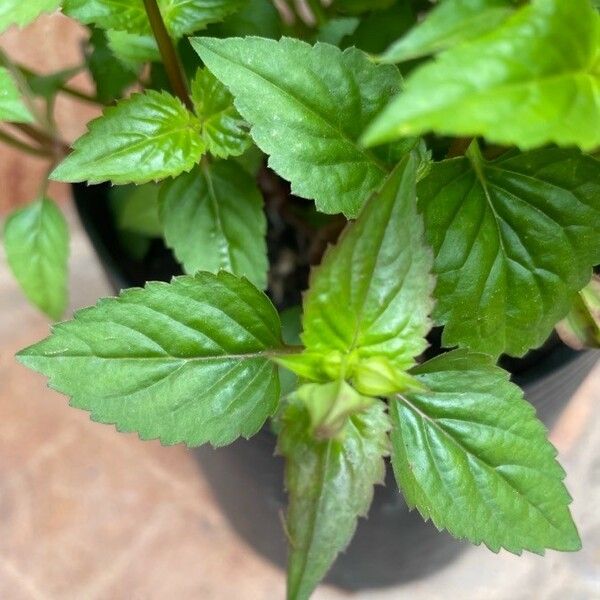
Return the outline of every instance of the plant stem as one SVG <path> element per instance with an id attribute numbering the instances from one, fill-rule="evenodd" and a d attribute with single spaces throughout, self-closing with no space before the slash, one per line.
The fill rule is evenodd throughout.
<path id="1" fill-rule="evenodd" d="M 28 124 L 16 123 L 10 123 L 11 126 L 21 131 L 33 140 L 37 142 L 48 151 L 51 155 L 62 154 L 68 154 L 70 151 L 70 147 L 64 142 L 62 140 L 56 139 L 47 133 Z"/>
<path id="2" fill-rule="evenodd" d="M 173 91 L 179 98 L 183 102 L 186 107 L 192 110 L 193 106 L 189 94 L 186 80 L 180 60 L 172 40 L 167 30 L 156 0 L 143 0 L 147 15 L 155 38 L 160 52 L 165 69 Z"/>
<path id="3" fill-rule="evenodd" d="M 38 148 L 25 143 L 5 132 L 0 130 L 0 141 L 10 146 L 33 156 L 48 157 L 53 155 L 45 148 Z"/>

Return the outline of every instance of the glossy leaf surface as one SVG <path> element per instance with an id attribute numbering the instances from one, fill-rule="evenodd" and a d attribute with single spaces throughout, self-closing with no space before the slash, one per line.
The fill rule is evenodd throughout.
<path id="1" fill-rule="evenodd" d="M 446 346 L 460 345 L 495 355 L 504 352 L 517 356 L 543 343 L 557 321 L 566 315 L 574 293 L 583 287 L 591 277 L 591 266 L 600 263 L 600 171 L 597 160 L 574 151 L 555 149 L 542 149 L 521 154 L 512 153 L 489 163 L 479 157 L 455 159 L 434 164 L 429 174 L 418 186 L 420 208 L 424 217 L 427 236 L 436 256 L 433 270 L 437 277 L 435 318 L 439 324 L 445 324 L 443 341 Z"/>
<path id="2" fill-rule="evenodd" d="M 124 290 L 119 297 L 102 299 L 95 306 L 77 312 L 73 320 L 54 326 L 50 337 L 18 353 L 19 360 L 27 366 L 48 376 L 51 387 L 71 397 L 71 405 L 90 411 L 92 420 L 116 425 L 120 431 L 137 431 L 142 439 L 158 438 L 165 444 L 185 443 L 193 447 L 208 442 L 216 446 L 228 444 L 240 436 L 248 437 L 257 432 L 276 407 L 279 396 L 279 384 L 276 369 L 267 354 L 280 348 L 280 325 L 277 313 L 267 298 L 247 281 L 223 272 L 218 275 L 204 273 L 176 278 L 169 284 L 151 281 L 142 289 Z"/>
<path id="3" fill-rule="evenodd" d="M 420 68 L 407 78 L 404 91 L 388 106 L 367 131 L 364 141 L 370 145 L 431 131 L 445 135 L 468 136 L 481 135 L 495 143 L 529 149 L 553 142 L 562 146 L 576 145 L 589 151 L 600 144 L 600 71 L 598 67 L 598 53 L 600 34 L 600 16 L 587 0 L 533 0 L 532 4 L 526 4 L 500 27 L 474 41 L 461 44 L 439 55 L 435 61 Z"/>
<path id="4" fill-rule="evenodd" d="M 546 548 L 567 551 L 577 550 L 582 545 L 568 508 L 571 499 L 563 483 L 564 471 L 556 460 L 556 451 L 547 440 L 545 427 L 536 417 L 533 407 L 523 399 L 521 390 L 510 382 L 508 373 L 495 366 L 491 357 L 458 350 L 438 357 L 414 369 L 413 374 L 430 389 L 426 392 L 407 394 L 390 399 L 390 414 L 392 422 L 392 462 L 398 483 L 409 506 L 416 507 L 425 519 L 431 519 L 438 528 L 447 530 L 456 537 L 468 539 L 474 543 L 485 543 L 493 552 L 503 548 L 519 555 L 524 549 L 542 554 Z"/>
<path id="5" fill-rule="evenodd" d="M 304 331 L 302 338 L 309 351 L 327 353 L 335 351 L 345 354 L 355 351 L 360 357 L 385 356 L 402 369 L 410 367 L 415 359 L 426 347 L 425 336 L 430 328 L 429 313 L 432 308 L 431 292 L 434 284 L 430 273 L 432 254 L 424 242 L 422 218 L 417 214 L 415 185 L 416 173 L 416 158 L 409 156 L 403 160 L 378 193 L 368 201 L 356 222 L 348 227 L 336 245 L 327 252 L 322 263 L 311 275 L 310 287 L 304 299 Z"/>
<path id="6" fill-rule="evenodd" d="M 270 156 L 269 165 L 292 184 L 292 191 L 297 195 L 315 200 L 319 210 L 329 213 L 342 212 L 348 216 L 355 216 L 368 196 L 387 176 L 387 167 L 371 152 L 360 147 L 357 141 L 362 130 L 398 89 L 400 77 L 396 69 L 389 65 L 377 66 L 371 63 L 365 54 L 353 48 L 343 52 L 334 46 L 318 43 L 314 47 L 295 39 L 283 38 L 278 42 L 262 38 L 230 39 L 194 38 L 192 44 L 206 65 L 233 93 L 238 111 L 252 126 L 251 133 L 258 146 Z"/>
<path id="7" fill-rule="evenodd" d="M 205 146 L 199 134 L 199 123 L 178 99 L 166 93 L 149 90 L 143 94 L 136 94 L 113 107 L 106 109 L 103 116 L 90 123 L 88 133 L 76 141 L 73 146 L 74 150 L 55 170 L 52 175 L 54 180 L 73 182 L 87 181 L 91 183 L 110 181 L 115 184 L 142 183 L 163 179 L 191 169 L 204 152 Z"/>

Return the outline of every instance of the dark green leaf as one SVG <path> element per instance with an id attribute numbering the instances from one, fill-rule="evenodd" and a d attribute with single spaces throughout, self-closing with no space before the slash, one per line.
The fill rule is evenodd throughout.
<path id="1" fill-rule="evenodd" d="M 160 197 L 162 219 L 167 243 L 174 251 L 186 272 L 191 273 L 201 270 L 216 272 L 222 269 L 247 278 L 260 288 L 266 287 L 267 261 L 265 236 L 266 230 L 266 220 L 263 210 L 263 200 L 254 180 L 235 163 L 218 162 L 211 164 L 206 164 L 163 184 Z"/>
<path id="2" fill-rule="evenodd" d="M 338 554 L 348 545 L 356 527 L 357 517 L 366 515 L 372 499 L 374 484 L 383 482 L 385 466 L 382 456 L 388 454 L 388 437 L 389 422 L 383 402 L 377 400 L 370 409 L 350 417 L 340 438 L 316 442 L 310 434 L 310 417 L 305 407 L 297 399 L 288 406 L 283 418 L 283 427 L 279 441 L 279 449 L 286 459 L 286 485 L 289 495 L 289 506 L 287 524 L 291 547 L 288 563 L 288 600 L 307 600 Z"/>
<path id="3" fill-rule="evenodd" d="M 249 0 L 242 8 L 221 22 L 207 26 L 206 35 L 213 37 L 236 37 L 257 36 L 278 39 L 282 32 L 282 21 L 279 13 L 272 0 Z"/>
<path id="4" fill-rule="evenodd" d="M 180 100 L 166 93 L 149 90 L 143 94 L 136 94 L 105 110 L 103 116 L 91 122 L 88 133 L 76 141 L 73 146 L 74 150 L 52 173 L 52 179 L 71 182 L 87 181 L 91 183 L 110 181 L 115 184 L 142 183 L 177 175 L 192 168 L 204 153 L 205 147 L 199 132 L 199 122 L 183 105 Z"/>
<path id="5" fill-rule="evenodd" d="M 53 319 L 58 319 L 65 310 L 67 302 L 67 291 L 69 240 L 68 226 L 61 212 L 51 199 L 43 198 L 11 214 L 6 221 L 4 229 L 4 243 L 8 264 L 29 300 Z"/>
<path id="6" fill-rule="evenodd" d="M 436 53 L 454 46 L 462 42 L 478 37 L 495 29 L 511 15 L 514 5 L 513 0 L 444 0 L 428 14 L 427 18 L 417 25 L 408 33 L 391 45 L 381 58 L 382 62 L 400 62 Z"/>
<path id="7" fill-rule="evenodd" d="M 151 183 L 138 186 L 132 185 L 115 187 L 110 190 L 114 208 L 117 215 L 117 224 L 122 229 L 150 237 L 160 237 L 164 234 L 159 215 L 158 197 L 160 186 Z"/>
<path id="8" fill-rule="evenodd" d="M 535 416 L 534 408 L 523 399 L 521 389 L 509 382 L 508 373 L 495 366 L 491 357 L 458 350 L 436 358 L 412 371 L 430 390 L 391 398 L 389 408 L 392 421 L 392 462 L 399 485 L 409 506 L 416 507 L 425 519 L 431 519 L 437 527 L 446 529 L 455 537 L 468 539 L 477 544 L 482 542 L 495 552 L 503 548 L 519 555 L 524 549 L 542 554 L 546 548 L 570 551 L 579 549 L 581 544 L 568 507 L 571 499 L 563 483 L 564 472 L 556 460 L 556 451 L 547 440 L 545 428 Z"/>
<path id="9" fill-rule="evenodd" d="M 90 411 L 92 420 L 116 425 L 120 431 L 137 431 L 142 439 L 158 438 L 165 444 L 185 443 L 194 446 L 209 442 L 216 446 L 228 444 L 240 436 L 248 437 L 256 433 L 276 408 L 279 396 L 277 369 L 269 360 L 269 352 L 275 352 L 281 347 L 279 318 L 270 301 L 247 281 L 222 272 L 217 275 L 206 273 L 175 278 L 170 284 L 151 282 L 143 289 L 125 289 L 118 298 L 101 299 L 96 306 L 76 312 L 73 320 L 55 325 L 51 336 L 18 354 L 19 360 L 27 366 L 48 376 L 52 388 L 71 396 L 71 405 Z"/>
<path id="10" fill-rule="evenodd" d="M 33 94 L 43 97 L 47 99 L 52 99 L 67 82 L 81 71 L 81 68 L 77 67 L 62 70 L 46 75 L 40 75 L 29 72 L 24 72 L 25 79 L 29 88 Z"/>
<path id="11" fill-rule="evenodd" d="M 134 72 L 137 71 L 142 64 L 160 60 L 160 54 L 154 37 L 149 34 L 135 34 L 124 31 L 110 30 L 106 32 L 108 46 L 113 55 L 124 65 Z"/>
<path id="12" fill-rule="evenodd" d="M 398 88 L 400 80 L 399 72 L 390 65 L 374 66 L 365 54 L 353 48 L 342 53 L 338 48 L 320 43 L 312 47 L 299 40 L 284 38 L 277 42 L 261 38 L 233 39 L 194 38 L 191 42 L 204 62 L 231 91 L 236 99 L 235 104 L 240 113 L 252 126 L 252 135 L 258 146 L 270 156 L 269 163 L 280 175 L 291 181 L 293 192 L 299 196 L 315 199 L 319 210 L 330 213 L 342 212 L 355 217 L 367 197 L 385 178 L 388 168 L 373 154 L 359 147 L 357 141 L 360 132 Z"/>
<path id="13" fill-rule="evenodd" d="M 598 67 L 598 42 L 600 34 L 600 16 L 587 0 L 533 0 L 519 10 L 501 26 L 474 41 L 461 44 L 439 55 L 437 60 L 418 69 L 407 79 L 404 91 L 388 106 L 367 131 L 364 140 L 369 145 L 431 131 L 442 134 L 463 136 L 482 135 L 494 142 L 528 149 L 554 142 L 562 146 L 577 145 L 589 151 L 600 144 L 600 71 Z"/>
<path id="14" fill-rule="evenodd" d="M 544 342 L 557 321 L 566 315 L 574 293 L 583 287 L 590 278 L 592 265 L 600 263 L 600 171 L 598 162 L 575 151 L 555 149 L 543 149 L 520 154 L 514 153 L 489 163 L 470 153 L 473 159 L 460 158 L 434 164 L 429 175 L 419 184 L 418 193 L 428 239 L 436 255 L 434 270 L 438 278 L 435 294 L 438 302 L 434 316 L 439 324 L 446 324 L 443 341 L 446 346 L 461 345 L 495 355 L 504 352 L 517 356 Z"/>

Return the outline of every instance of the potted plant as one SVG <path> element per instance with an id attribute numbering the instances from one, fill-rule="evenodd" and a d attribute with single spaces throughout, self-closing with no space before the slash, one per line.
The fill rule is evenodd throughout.
<path id="1" fill-rule="evenodd" d="M 82 94 L 68 85 L 72 70 L 41 77 L 3 57 L 0 72 L 0 140 L 51 159 L 50 179 L 118 186 L 74 187 L 82 217 L 118 281 L 140 285 L 75 313 L 72 320 L 55 324 L 49 337 L 19 353 L 18 360 L 49 378 L 49 384 L 100 422 L 168 444 L 225 446 L 258 433 L 274 440 L 286 464 L 289 599 L 307 599 L 352 537 L 359 517 L 367 515 L 375 486 L 383 482 L 388 461 L 407 506 L 458 538 L 511 552 L 580 549 L 580 540 L 569 511 L 570 498 L 545 428 L 499 359 L 517 378 L 534 362 L 561 369 L 554 329 L 576 347 L 598 345 L 598 290 L 591 271 L 600 261 L 600 169 L 594 153 L 600 144 L 600 17 L 590 0 L 446 0 L 435 6 L 424 0 L 340 0 L 272 3 L 266 0 L 36 0 L 11 2 L 0 10 L 0 29 L 29 22 L 42 12 L 57 9 L 91 28 L 85 61 L 96 83 L 95 100 L 109 105 L 70 150 L 58 137 L 51 111 L 56 93 Z M 56 205 L 42 191 L 40 199 L 6 219 L 4 239 L 8 261 L 27 296 L 55 320 L 66 306 L 67 226 Z M 14 137 L 15 127 L 31 140 Z"/>

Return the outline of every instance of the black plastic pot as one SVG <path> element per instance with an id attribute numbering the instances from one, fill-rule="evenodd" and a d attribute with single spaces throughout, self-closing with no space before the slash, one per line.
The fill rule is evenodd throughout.
<path id="1" fill-rule="evenodd" d="M 328 576 L 327 581 L 351 590 L 387 586 L 425 576 L 455 559 L 466 546 L 422 520 L 417 511 L 409 512 L 388 468 L 385 487 L 378 485 L 368 519 L 360 520 L 355 537 L 346 552 L 340 556 Z M 286 559 L 286 542 L 281 525 L 281 516 L 285 503 L 282 459 L 274 456 L 275 438 L 265 429 L 249 441 L 240 441 L 221 449 L 200 448 L 195 452 L 204 473 L 210 482 L 223 511 L 236 531 L 256 550 L 283 567 Z M 143 285 L 146 280 L 167 279 L 181 271 L 160 241 L 152 246 L 143 264 L 128 257 L 120 243 L 109 207 L 106 186 L 86 187 L 77 184 L 74 188 L 75 203 L 83 224 L 115 290 L 127 287 Z M 539 416 L 547 426 L 551 427 L 577 388 L 595 364 L 599 355 L 595 352 L 575 352 L 564 345 L 556 338 L 552 338 L 540 349 L 519 360 L 506 360 L 504 366 L 512 372 L 514 381 L 524 388 L 527 399 L 535 406 Z"/>

